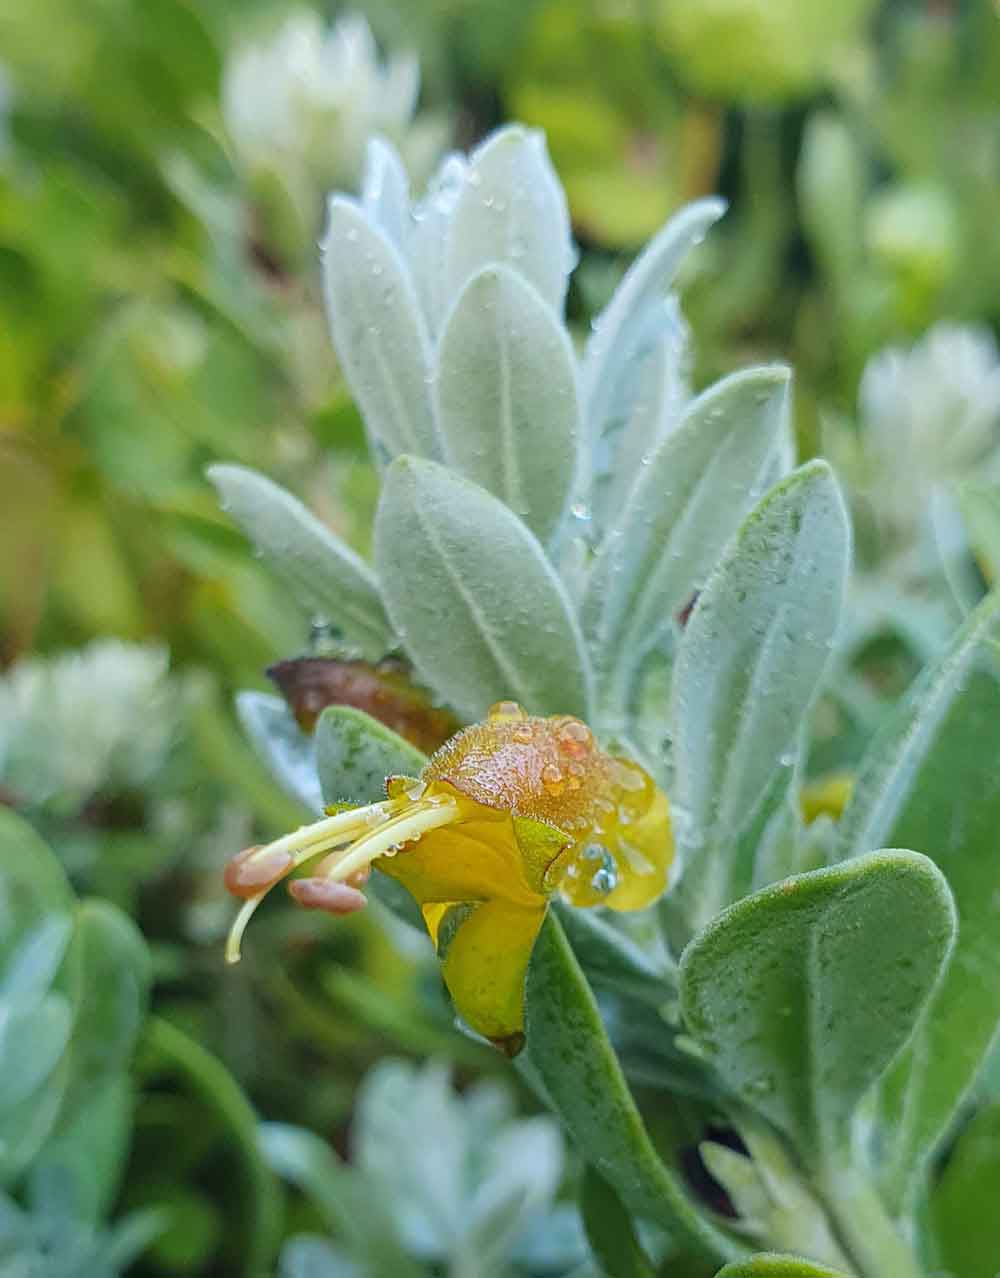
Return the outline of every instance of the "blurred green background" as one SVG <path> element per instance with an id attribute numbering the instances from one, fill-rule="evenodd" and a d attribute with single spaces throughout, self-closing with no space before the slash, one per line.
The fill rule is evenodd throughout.
<path id="1" fill-rule="evenodd" d="M 368 136 L 385 133 L 401 147 L 417 191 L 441 157 L 512 118 L 542 129 L 567 192 L 581 256 L 568 311 L 581 340 L 636 251 L 684 201 L 715 190 L 731 207 L 682 283 L 696 353 L 695 385 L 749 362 L 780 358 L 794 365 L 800 454 L 831 454 L 850 486 L 862 573 L 853 621 L 857 679 L 819 726 L 815 771 L 848 767 L 878 718 L 1000 563 L 996 421 L 1000 410 L 1000 19 L 990 0 L 369 0 L 349 8 L 240 0 L 0 0 L 0 861 L 13 886 L 0 951 L 10 999 L 46 988 L 45 1008 L 10 1003 L 50 1048 L 16 1099 L 0 1100 L 0 1263 L 63 1257 L 11 1273 L 172 1275 L 410 1273 L 586 1273 L 553 1129 L 512 1126 L 504 1140 L 536 1142 L 537 1183 L 496 1185 L 465 1145 L 487 1120 L 498 1133 L 527 1100 L 481 1084 L 457 1098 L 443 1074 L 383 1065 L 356 1113 L 358 1080 L 385 1054 L 450 1059 L 462 1087 L 501 1071 L 490 1052 L 458 1034 L 426 953 L 408 935 L 366 915 L 333 929 L 299 913 L 270 911 L 271 938 L 239 972 L 222 972 L 220 939 L 229 919 L 219 871 L 230 853 L 305 819 L 303 807 L 271 781 L 231 710 L 236 689 L 269 687 L 264 668 L 322 643 L 217 506 L 203 471 L 216 458 L 249 464 L 285 483 L 364 554 L 378 485 L 325 332 L 317 250 L 327 191 L 356 188 Z M 455 1185 L 444 1205 L 405 1208 L 413 1187 L 385 1152 L 448 1126 Z M 484 1183 L 522 1204 L 487 1271 L 470 1203 Z M 382 1132 L 378 1111 L 425 1087 L 425 1127 Z M 0 1080 L 17 1071 L 11 1034 L 0 1036 Z M 66 1171 L 100 1165 L 94 1193 Z M 95 1023 L 87 981 L 109 994 Z M 250 1103 L 276 1125 L 259 1142 Z M 927 523 L 931 489 L 944 478 L 950 486 Z M 60 947 L 79 957 L 72 980 L 59 965 Z M 59 945 L 43 929 L 68 919 Z"/>

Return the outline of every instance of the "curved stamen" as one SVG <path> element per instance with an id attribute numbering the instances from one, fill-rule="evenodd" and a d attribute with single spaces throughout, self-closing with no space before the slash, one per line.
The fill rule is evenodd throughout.
<path id="1" fill-rule="evenodd" d="M 349 845 L 354 837 L 374 824 L 377 830 L 397 812 L 410 806 L 410 799 L 402 798 L 384 801 L 323 818 L 261 847 L 250 849 L 234 857 L 227 868 L 226 885 L 233 894 L 244 898 L 244 902 L 231 927 L 225 950 L 226 963 L 239 962 L 242 936 L 250 919 L 263 898 L 271 888 L 307 861 L 340 845 Z"/>
<path id="2" fill-rule="evenodd" d="M 455 801 L 418 800 L 412 803 L 399 815 L 382 823 L 369 833 L 349 845 L 325 874 L 332 881 L 342 882 L 367 867 L 377 858 L 407 843 L 418 839 L 430 830 L 454 823 L 459 817 L 459 803 Z"/>
<path id="3" fill-rule="evenodd" d="M 400 797 L 320 820 L 270 844 L 234 859 L 237 868 L 229 889 L 241 896 L 240 886 L 250 890 L 232 925 L 227 941 L 225 956 L 227 963 L 234 964 L 240 959 L 242 937 L 251 918 L 263 898 L 272 887 L 305 862 L 326 852 L 322 878 L 330 883 L 342 883 L 365 871 L 375 859 L 420 837 L 429 830 L 453 823 L 459 816 L 459 803 L 455 800 L 412 800 Z M 262 885 L 259 870 L 263 866 L 273 866 L 276 872 Z M 339 857 L 335 852 L 339 845 L 343 849 Z M 366 829 L 368 833 L 351 839 Z"/>

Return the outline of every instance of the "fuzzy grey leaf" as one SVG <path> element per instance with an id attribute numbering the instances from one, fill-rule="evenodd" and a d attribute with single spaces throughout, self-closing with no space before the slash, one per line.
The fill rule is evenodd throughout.
<path id="1" fill-rule="evenodd" d="M 264 476 L 241 466 L 221 464 L 209 467 L 207 474 L 219 493 L 221 503 L 246 532 L 269 567 L 280 577 L 307 611 L 337 625 L 351 643 L 356 644 L 364 655 L 377 660 L 393 645 L 392 631 L 382 604 L 375 575 L 359 557 L 288 492 Z"/>
<path id="2" fill-rule="evenodd" d="M 673 625 L 676 614 L 705 579 L 750 509 L 763 493 L 788 434 L 789 372 L 784 367 L 767 367 L 736 374 L 713 386 L 690 405 L 678 427 L 667 435 L 634 475 L 632 487 L 616 522 L 602 542 L 594 563 L 581 613 L 598 671 L 608 680 L 612 708 L 623 714 L 628 701 L 631 681 L 645 652 Z"/>
<path id="3" fill-rule="evenodd" d="M 561 524 L 578 471 L 580 422 L 574 353 L 568 335 L 536 290 L 519 275 L 503 266 L 488 266 L 472 277 L 461 292 L 441 335 L 436 382 L 438 414 L 449 464 L 505 502 L 544 543 L 551 539 Z"/>
<path id="4" fill-rule="evenodd" d="M 330 201 L 327 233 L 323 247 L 323 273 L 326 302 L 333 341 L 347 381 L 376 447 L 389 458 L 403 452 L 440 458 L 441 450 L 430 397 L 432 355 L 428 331 L 420 310 L 415 288 L 401 254 L 384 232 L 371 222 L 354 201 L 338 196 Z"/>
<path id="5" fill-rule="evenodd" d="M 752 850 L 742 855 L 738 837 L 766 816 L 766 807 L 780 797 L 791 773 L 803 724 L 829 659 L 841 611 L 849 562 L 850 540 L 846 511 L 837 485 L 826 463 L 812 461 L 774 488 L 753 512 L 701 594 L 681 640 L 674 677 L 672 707 L 676 764 L 676 801 L 686 817 L 681 828 L 683 897 L 694 926 L 701 926 L 723 906 L 749 889 L 753 872 Z"/>
<path id="6" fill-rule="evenodd" d="M 725 203 L 715 198 L 697 201 L 681 210 L 663 227 L 629 269 L 604 312 L 598 318 L 584 358 L 582 386 L 586 418 L 591 439 L 596 445 L 603 433 L 619 419 L 623 383 L 634 380 L 636 359 L 653 345 L 670 317 L 664 301 L 683 259 L 725 210 Z"/>
<path id="7" fill-rule="evenodd" d="M 527 279 L 559 314 L 562 310 L 569 275 L 575 263 L 566 198 L 547 155 L 543 134 L 510 125 L 492 134 L 470 157 L 469 169 L 455 208 L 448 239 L 447 276 L 450 296 L 454 299 L 471 276 L 488 264 L 504 263 Z"/>
<path id="8" fill-rule="evenodd" d="M 376 560 L 391 618 L 423 681 L 468 720 L 481 719 L 492 702 L 516 698 L 532 713 L 569 713 L 587 717 L 590 698 L 590 673 L 578 625 L 562 585 L 533 535 L 507 507 L 477 486 L 434 463 L 401 457 L 387 471 L 375 531 Z"/>

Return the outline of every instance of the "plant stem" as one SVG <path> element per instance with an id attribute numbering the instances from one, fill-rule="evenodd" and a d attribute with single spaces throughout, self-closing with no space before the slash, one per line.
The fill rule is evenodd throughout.
<path id="1" fill-rule="evenodd" d="M 817 1180 L 817 1188 L 827 1209 L 834 1229 L 859 1278 L 923 1278 L 923 1271 L 913 1252 L 892 1224 L 879 1197 L 864 1177 L 854 1168 L 834 1165 L 823 1168 Z"/>

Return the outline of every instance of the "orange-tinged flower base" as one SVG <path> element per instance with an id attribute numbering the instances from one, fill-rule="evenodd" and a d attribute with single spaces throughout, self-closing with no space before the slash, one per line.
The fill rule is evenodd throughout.
<path id="1" fill-rule="evenodd" d="M 243 929 L 260 899 L 273 884 L 307 861 L 326 853 L 315 877 L 295 880 L 295 896 L 303 904 L 341 914 L 358 908 L 357 890 L 370 865 L 399 881 L 417 901 L 442 962 L 442 973 L 457 1010 L 471 1027 L 511 1051 L 523 1041 L 525 974 L 550 896 L 557 892 L 573 905 L 635 910 L 650 904 L 665 889 L 673 848 L 667 799 L 636 763 L 604 753 L 583 721 L 567 716 L 531 717 L 513 702 L 494 706 L 487 720 L 457 733 L 435 753 L 419 778 L 389 778 L 385 802 L 334 814 L 268 846 L 242 853 L 229 864 L 226 886 L 246 900 L 232 931 L 226 957 L 235 962 Z"/>

